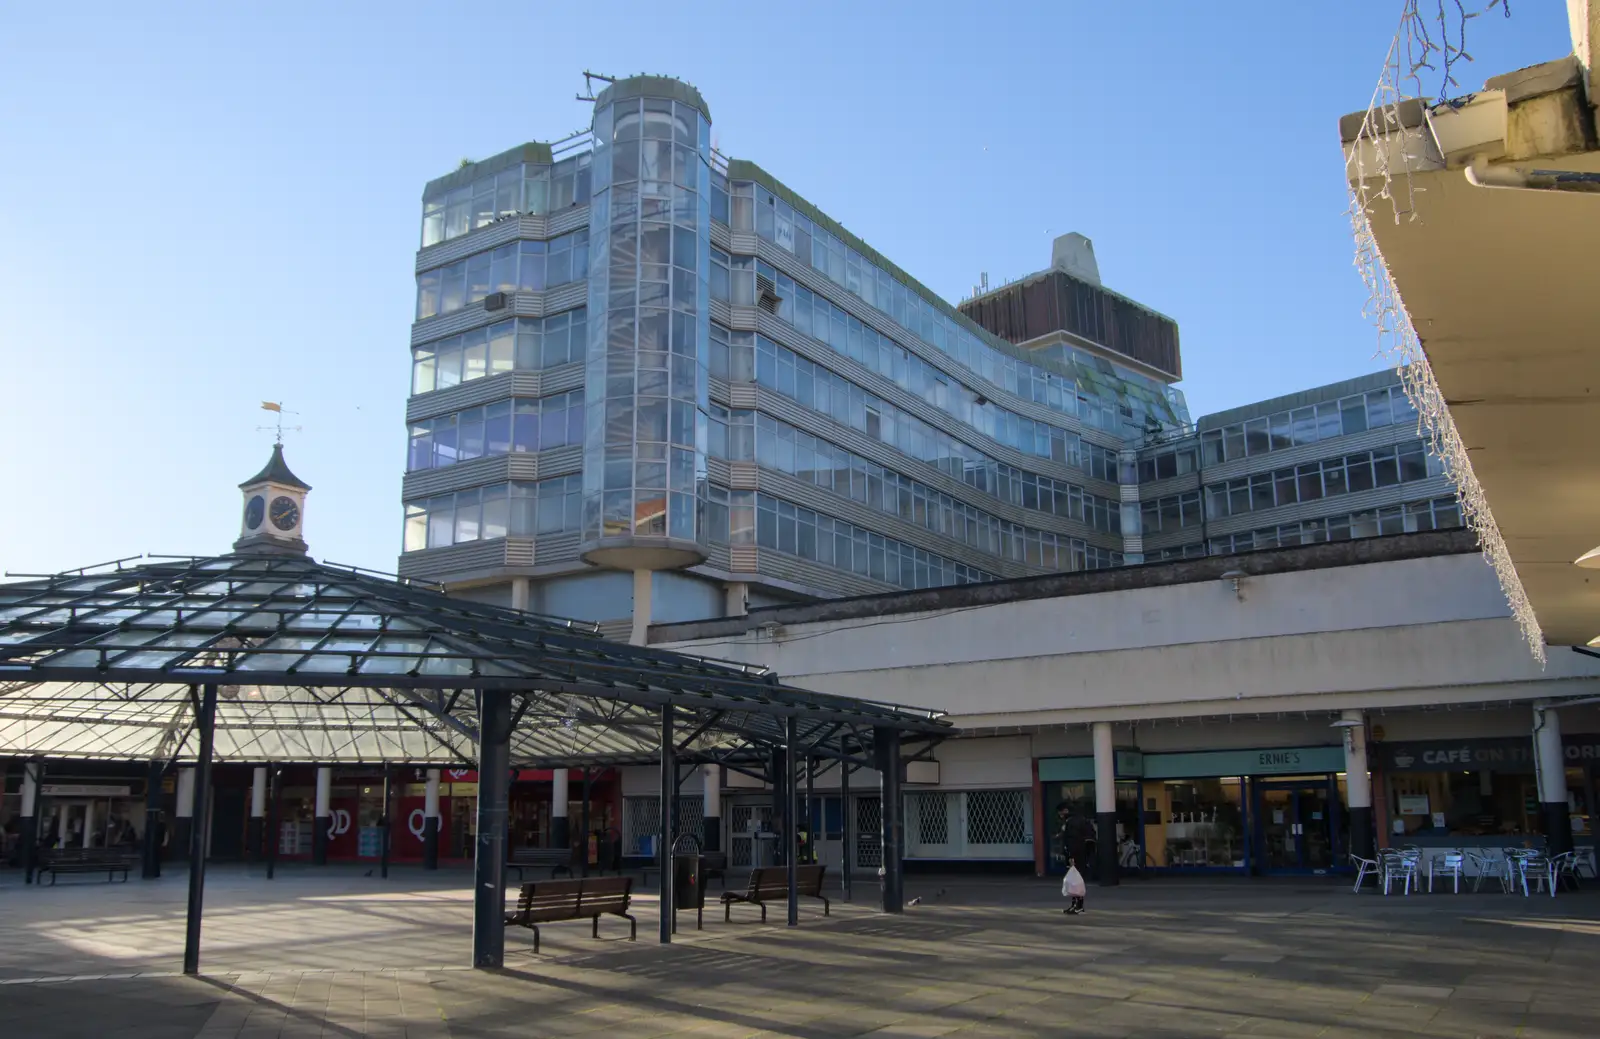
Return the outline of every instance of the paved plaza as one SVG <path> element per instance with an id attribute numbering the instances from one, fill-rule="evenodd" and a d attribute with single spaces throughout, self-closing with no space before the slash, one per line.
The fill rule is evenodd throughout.
<path id="1" fill-rule="evenodd" d="M 690 916 L 673 947 L 656 945 L 656 902 L 638 898 L 639 942 L 627 942 L 625 923 L 607 918 L 596 942 L 583 922 L 545 926 L 543 956 L 533 956 L 527 932 L 508 931 L 506 971 L 470 971 L 470 875 L 397 869 L 387 881 L 359 869 L 290 867 L 269 883 L 257 869 L 222 867 L 209 873 L 202 977 L 180 976 L 185 880 L 181 867 L 159 881 L 109 885 L 75 877 L 56 887 L 25 888 L 14 872 L 0 873 L 0 1031 L 7 1039 L 376 1036 L 434 1039 L 482 1036 L 910 1037 L 1137 1036 L 1593 1038 L 1600 1027 L 1600 891 L 1530 899 L 1503 895 L 1355 896 L 1337 882 L 1156 879 L 1091 891 L 1089 915 L 1063 917 L 1056 884 L 1032 879 L 910 879 L 910 895 L 923 900 L 898 919 L 873 913 L 869 884 L 827 918 L 806 904 L 799 929 L 760 924 L 748 908 L 724 925 L 718 908 L 698 933 Z"/>

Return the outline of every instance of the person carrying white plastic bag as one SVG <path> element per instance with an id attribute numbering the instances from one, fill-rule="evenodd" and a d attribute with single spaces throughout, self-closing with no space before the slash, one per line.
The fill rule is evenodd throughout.
<path id="1" fill-rule="evenodd" d="M 1062 890 L 1062 896 L 1069 898 L 1069 907 L 1062 912 L 1069 915 L 1082 915 L 1085 911 L 1086 884 L 1083 877 L 1076 868 L 1075 858 L 1068 858 L 1068 869 L 1063 881 Z"/>

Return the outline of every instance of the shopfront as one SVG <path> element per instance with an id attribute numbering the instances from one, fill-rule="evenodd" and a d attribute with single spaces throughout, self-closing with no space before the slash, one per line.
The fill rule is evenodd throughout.
<path id="1" fill-rule="evenodd" d="M 1376 764 L 1383 770 L 1386 817 L 1385 837 L 1390 845 L 1409 843 L 1425 846 L 1503 847 L 1542 844 L 1545 836 L 1539 802 L 1535 752 L 1531 735 L 1444 740 L 1373 743 Z M 1600 766 L 1600 734 L 1568 734 L 1563 738 L 1567 802 L 1574 843 L 1580 847 L 1595 845 L 1594 797 Z"/>
<path id="2" fill-rule="evenodd" d="M 1116 751 L 1118 860 L 1127 868 L 1137 864 L 1163 872 L 1278 873 L 1321 873 L 1345 868 L 1348 829 L 1343 772 L 1345 755 L 1340 745 L 1149 754 L 1130 749 Z M 1062 872 L 1071 838 L 1069 821 L 1077 816 L 1095 819 L 1095 788 L 1092 756 L 1038 760 L 1041 794 L 1047 812 L 1054 812 L 1044 836 L 1047 871 Z"/>

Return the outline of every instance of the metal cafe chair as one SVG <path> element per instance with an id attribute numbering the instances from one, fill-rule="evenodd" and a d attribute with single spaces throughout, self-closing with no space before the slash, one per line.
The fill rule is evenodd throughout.
<path id="1" fill-rule="evenodd" d="M 1408 896 L 1413 886 L 1419 886 L 1419 875 L 1420 855 L 1412 852 L 1387 849 L 1380 853 L 1383 870 L 1383 888 L 1385 896 L 1390 893 L 1391 885 L 1398 880 L 1403 884 L 1403 894 Z"/>
<path id="2" fill-rule="evenodd" d="M 1365 858 L 1350 852 L 1349 857 L 1352 863 L 1358 866 L 1358 872 L 1352 889 L 1353 893 L 1359 892 L 1364 880 L 1369 875 L 1373 875 L 1375 882 L 1375 886 L 1381 884 L 1383 871 L 1378 860 Z"/>
<path id="3" fill-rule="evenodd" d="M 1535 850 L 1529 851 L 1524 850 L 1513 859 L 1513 866 L 1520 881 L 1525 898 L 1530 896 L 1530 880 L 1533 887 L 1542 891 L 1547 888 L 1552 899 L 1555 895 L 1556 865 L 1543 852 Z"/>
<path id="4" fill-rule="evenodd" d="M 1494 879 L 1500 884 L 1503 893 L 1510 893 L 1511 881 L 1508 869 L 1509 860 L 1495 856 L 1487 852 L 1468 852 L 1468 854 L 1477 874 L 1474 880 L 1473 893 L 1479 892 L 1485 879 Z"/>
<path id="5" fill-rule="evenodd" d="M 1451 875 L 1453 882 L 1453 893 L 1459 893 L 1465 858 L 1464 850 L 1454 849 L 1431 855 L 1428 864 L 1428 892 L 1432 894 L 1435 874 Z"/>

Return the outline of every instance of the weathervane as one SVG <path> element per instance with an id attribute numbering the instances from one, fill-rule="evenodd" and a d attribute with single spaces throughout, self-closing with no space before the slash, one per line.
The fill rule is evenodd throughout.
<path id="1" fill-rule="evenodd" d="M 263 401 L 260 406 L 262 410 L 275 413 L 276 420 L 274 425 L 257 427 L 257 431 L 271 431 L 275 433 L 275 442 L 280 446 L 283 442 L 283 436 L 286 428 L 283 423 L 283 415 L 297 415 L 297 412 L 287 411 L 282 407 L 282 402 L 269 402 Z M 287 427 L 289 432 L 299 432 L 303 430 L 301 426 Z"/>

